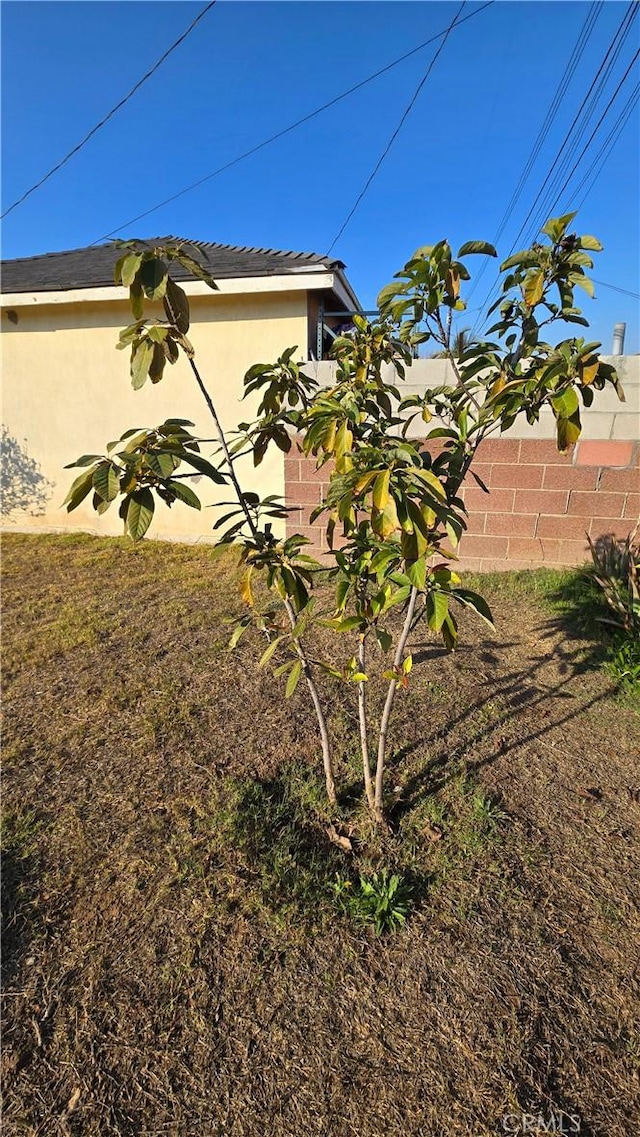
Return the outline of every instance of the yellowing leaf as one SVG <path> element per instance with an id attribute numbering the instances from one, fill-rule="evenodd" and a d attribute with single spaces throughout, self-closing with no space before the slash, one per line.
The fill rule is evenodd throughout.
<path id="1" fill-rule="evenodd" d="M 593 382 L 597 375 L 599 367 L 599 360 L 595 357 L 590 357 L 582 364 L 581 375 L 582 383 L 586 386 L 590 385 Z"/>
<path id="2" fill-rule="evenodd" d="M 455 298 L 458 297 L 460 289 L 460 277 L 456 269 L 450 268 L 447 274 L 447 285 L 449 294 Z"/>
<path id="3" fill-rule="evenodd" d="M 322 447 L 329 453 L 333 453 L 335 445 L 337 426 L 337 420 L 334 418 L 330 420 L 322 439 Z"/>
<path id="4" fill-rule="evenodd" d="M 376 478 L 373 490 L 373 504 L 380 512 L 384 512 L 389 498 L 390 469 L 381 472 Z"/>
<path id="5" fill-rule="evenodd" d="M 379 531 L 385 540 L 393 534 L 399 527 L 399 521 L 396 509 L 395 501 L 391 495 L 389 495 L 379 523 L 380 527 Z"/>
<path id="6" fill-rule="evenodd" d="M 370 472 L 360 477 L 356 482 L 354 488 L 354 493 L 358 494 L 367 488 L 376 477 L 376 472 Z"/>
<path id="7" fill-rule="evenodd" d="M 544 273 L 541 269 L 527 275 L 524 282 L 523 289 L 523 294 L 525 302 L 532 307 L 539 303 L 542 298 L 544 291 Z"/>
<path id="8" fill-rule="evenodd" d="M 346 457 L 351 449 L 353 441 L 353 435 L 346 420 L 341 423 L 336 435 L 335 444 L 336 467 L 338 472 L 345 473 L 352 465 L 351 461 Z"/>
<path id="9" fill-rule="evenodd" d="M 240 594 L 245 603 L 250 607 L 254 607 L 254 598 L 251 587 L 251 577 L 253 570 L 252 568 L 248 568 L 241 580 L 240 585 Z"/>
<path id="10" fill-rule="evenodd" d="M 501 372 L 490 388 L 489 393 L 490 398 L 494 397 L 502 391 L 506 384 L 506 378 L 505 373 Z"/>

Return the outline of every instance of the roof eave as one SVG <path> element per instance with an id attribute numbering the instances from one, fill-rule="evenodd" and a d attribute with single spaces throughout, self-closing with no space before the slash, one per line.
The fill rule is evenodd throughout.
<path id="1" fill-rule="evenodd" d="M 250 277 L 218 278 L 218 295 L 234 295 L 299 291 L 332 290 L 349 305 L 358 301 L 341 272 L 330 271 L 324 266 L 313 266 L 309 272 L 301 272 Z M 20 307 L 86 303 L 105 303 L 129 300 L 129 289 L 120 286 L 109 285 L 55 290 L 33 290 L 2 294 L 0 299 L 4 307 Z M 180 285 L 190 297 L 210 296 L 213 291 L 202 281 L 181 281 Z"/>

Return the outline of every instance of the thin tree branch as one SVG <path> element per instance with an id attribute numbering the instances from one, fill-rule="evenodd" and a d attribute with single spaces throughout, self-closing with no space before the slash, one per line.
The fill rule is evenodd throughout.
<path id="1" fill-rule="evenodd" d="M 375 796 L 371 773 L 369 757 L 366 711 L 366 681 L 359 681 L 358 686 L 358 702 L 361 749 L 365 789 L 368 803 L 371 810 L 375 811 Z M 366 675 L 366 648 L 365 635 L 360 636 L 358 655 L 359 670 Z"/>
<path id="2" fill-rule="evenodd" d="M 383 800 L 383 784 L 386 748 L 386 735 L 395 697 L 397 682 L 395 678 L 390 681 L 381 722 L 379 737 L 375 787 L 374 815 L 378 823 L 384 823 Z M 394 657 L 394 669 L 399 669 L 402 663 L 405 648 L 411 629 L 419 589 L 413 587 L 411 593 L 403 627 L 396 649 Z"/>
<path id="3" fill-rule="evenodd" d="M 205 400 L 215 425 L 221 448 L 224 454 L 230 478 L 234 488 L 240 505 L 245 515 L 246 520 L 253 537 L 257 538 L 258 532 L 257 527 L 246 503 L 234 469 L 234 460 L 229 450 L 223 430 L 218 418 L 213 402 L 200 375 L 193 358 L 189 356 L 189 363 Z"/>
<path id="4" fill-rule="evenodd" d="M 329 801 L 333 806 L 337 803 L 337 797 L 332 765 L 331 749 L 328 729 L 311 667 L 301 642 L 297 637 L 293 637 L 293 644 L 300 660 L 316 714 L 321 738 L 326 787 Z M 285 596 L 284 604 L 291 626 L 295 628 L 296 620 L 296 615 L 291 601 Z"/>
<path id="5" fill-rule="evenodd" d="M 458 384 L 465 392 L 468 398 L 473 404 L 480 414 L 481 407 L 474 395 L 462 377 L 457 366 L 457 362 L 449 344 L 447 333 L 442 322 L 439 309 L 435 314 L 436 319 L 441 335 L 441 341 L 447 357 L 452 367 Z"/>

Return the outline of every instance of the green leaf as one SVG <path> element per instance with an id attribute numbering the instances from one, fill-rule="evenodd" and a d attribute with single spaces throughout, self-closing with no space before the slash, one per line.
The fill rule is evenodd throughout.
<path id="1" fill-rule="evenodd" d="M 476 612 L 490 627 L 494 628 L 494 622 L 491 611 L 487 603 L 482 596 L 470 590 L 462 588 L 456 588 L 451 591 L 451 595 L 455 597 L 460 603 Z"/>
<path id="2" fill-rule="evenodd" d="M 150 257 L 144 261 L 140 268 L 139 279 L 145 294 L 151 300 L 161 300 L 166 295 L 168 276 L 166 265 L 160 258 Z"/>
<path id="3" fill-rule="evenodd" d="M 582 235 L 579 239 L 581 248 L 598 252 L 603 250 L 603 246 L 597 238 L 591 235 Z"/>
<path id="4" fill-rule="evenodd" d="M 150 490 L 146 487 L 137 491 L 130 496 L 130 504 L 127 512 L 126 523 L 127 530 L 131 538 L 136 542 L 143 538 L 148 529 L 153 517 L 155 505 L 153 496 Z"/>
<path id="5" fill-rule="evenodd" d="M 579 440 L 581 432 L 581 424 L 578 411 L 570 419 L 563 416 L 558 417 L 556 422 L 557 444 L 559 452 L 565 452 L 569 446 L 575 443 Z"/>
<path id="6" fill-rule="evenodd" d="M 576 286 L 580 287 L 593 299 L 595 295 L 595 288 L 592 280 L 584 274 L 576 272 L 571 272 L 568 277 L 569 281 Z"/>
<path id="7" fill-rule="evenodd" d="M 151 451 L 145 457 L 146 465 L 159 477 L 163 479 L 170 478 L 174 471 L 180 463 L 178 458 L 169 453 Z"/>
<path id="8" fill-rule="evenodd" d="M 195 276 L 203 281 L 213 290 L 218 290 L 218 287 L 210 273 L 196 260 L 182 250 L 171 253 L 171 259 L 175 260 Z"/>
<path id="9" fill-rule="evenodd" d="M 249 625 L 245 623 L 240 623 L 235 629 L 229 641 L 228 648 L 231 651 L 236 647 L 241 637 L 246 631 Z"/>
<path id="10" fill-rule="evenodd" d="M 133 254 L 133 253 L 121 258 L 122 266 L 120 275 L 120 279 L 124 287 L 131 287 L 138 271 L 142 262 L 142 254 Z"/>
<path id="11" fill-rule="evenodd" d="M 457 257 L 474 254 L 479 254 L 497 257 L 497 253 L 493 245 L 484 241 L 470 241 L 463 244 L 457 253 Z"/>
<path id="12" fill-rule="evenodd" d="M 141 285 L 137 280 L 132 283 L 130 290 L 130 302 L 133 316 L 137 320 L 142 319 L 144 311 L 144 293 Z"/>
<path id="13" fill-rule="evenodd" d="M 426 483 L 433 491 L 437 498 L 444 501 L 446 500 L 446 492 L 440 480 L 435 473 L 431 470 L 423 468 L 414 468 L 411 475 L 418 478 Z"/>
<path id="14" fill-rule="evenodd" d="M 65 465 L 63 468 L 68 469 L 87 466 L 101 460 L 103 456 L 99 454 L 93 455 L 84 455 L 74 462 Z"/>
<path id="15" fill-rule="evenodd" d="M 166 293 L 163 302 L 167 317 L 177 328 L 180 333 L 184 334 L 188 332 L 190 324 L 190 309 L 188 299 L 184 290 L 169 277 L 167 281 Z"/>
<path id="16" fill-rule="evenodd" d="M 167 484 L 174 494 L 176 498 L 189 506 L 201 511 L 201 502 L 193 490 L 181 481 L 170 480 Z"/>
<path id="17" fill-rule="evenodd" d="M 555 396 L 550 399 L 551 405 L 556 415 L 566 418 L 570 418 L 579 408 L 579 403 L 578 396 L 574 387 L 568 388 L 559 395 Z"/>
<path id="18" fill-rule="evenodd" d="M 263 668 L 272 657 L 274 655 L 280 644 L 285 637 L 281 636 L 270 642 L 267 648 L 260 659 L 258 665 L 259 668 Z"/>
<path id="19" fill-rule="evenodd" d="M 360 627 L 362 623 L 361 617 L 353 616 L 342 619 L 320 621 L 326 626 L 330 626 L 335 631 L 341 633 L 346 633 Z"/>
<path id="20" fill-rule="evenodd" d="M 67 511 L 70 512 L 78 506 L 90 492 L 93 487 L 93 469 L 81 474 L 75 479 L 70 488 L 67 495 L 62 504 L 67 506 Z"/>
<path id="21" fill-rule="evenodd" d="M 98 495 L 104 502 L 108 503 L 114 500 L 117 496 L 119 488 L 119 481 L 117 473 L 113 465 L 109 462 L 102 462 L 94 471 L 92 480 L 94 489 Z"/>
<path id="22" fill-rule="evenodd" d="M 457 627 L 457 623 L 453 615 L 449 613 L 442 625 L 441 632 L 444 643 L 449 651 L 453 651 L 456 646 L 458 636 Z"/>
<path id="23" fill-rule="evenodd" d="M 406 566 L 406 574 L 409 578 L 414 586 L 420 590 L 424 589 L 426 581 L 426 561 L 423 557 Z"/>
<path id="24" fill-rule="evenodd" d="M 500 264 L 500 272 L 504 272 L 508 268 L 518 266 L 528 266 L 536 263 L 536 254 L 530 250 L 522 250 L 509 257 Z"/>
<path id="25" fill-rule="evenodd" d="M 153 358 L 154 352 L 154 344 L 145 339 L 138 347 L 132 350 L 130 371 L 133 389 L 139 391 L 146 381 Z"/>
<path id="26" fill-rule="evenodd" d="M 393 640 L 392 635 L 386 631 L 380 628 L 376 628 L 375 631 L 376 638 L 383 652 L 388 652 L 392 646 Z"/>
<path id="27" fill-rule="evenodd" d="M 448 615 L 448 596 L 444 593 L 440 591 L 433 591 L 427 594 L 426 603 L 426 608 L 427 622 L 430 629 L 434 631 L 440 631 Z"/>
<path id="28" fill-rule="evenodd" d="M 391 282 L 380 291 L 377 297 L 377 305 L 380 310 L 395 297 L 402 288 L 402 286 L 395 282 Z"/>
<path id="29" fill-rule="evenodd" d="M 226 484 L 226 477 L 220 472 L 209 462 L 200 455 L 185 450 L 180 452 L 180 456 L 182 460 L 192 466 L 201 473 L 207 476 L 214 482 L 218 484 Z"/>
<path id="30" fill-rule="evenodd" d="M 162 378 L 167 357 L 164 348 L 164 340 L 162 343 L 154 342 L 153 351 L 151 362 L 149 368 L 149 378 L 153 384 L 158 383 Z"/>
<path id="31" fill-rule="evenodd" d="M 285 690 L 285 697 L 288 698 L 294 693 L 302 673 L 302 663 L 298 658 L 294 663 L 291 669 L 287 682 Z"/>

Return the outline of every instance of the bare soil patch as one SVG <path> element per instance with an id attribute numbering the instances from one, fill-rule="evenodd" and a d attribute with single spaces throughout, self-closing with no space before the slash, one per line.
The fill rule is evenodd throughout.
<path id="1" fill-rule="evenodd" d="M 318 746 L 302 686 L 285 702 L 280 684 L 256 668 L 259 645 L 246 636 L 230 655 L 225 617 L 240 610 L 232 558 L 214 560 L 209 548 L 71 537 L 11 537 L 4 541 L 3 1052 L 5 1134 L 236 1137 L 422 1137 L 444 1133 L 472 1137 L 504 1133 L 503 1116 L 578 1114 L 583 1136 L 629 1137 L 640 1119 L 639 934 L 640 722 L 593 660 L 593 643 L 577 635 L 549 602 L 549 574 L 537 588 L 535 573 L 485 582 L 498 624 L 495 634 L 464 618 L 459 652 L 448 657 L 434 640 L 421 643 L 410 689 L 396 705 L 388 785 L 394 833 L 378 839 L 354 803 L 358 779 L 355 709 L 343 689 L 326 686 L 334 735 L 340 740 L 344 822 L 355 826 L 352 856 L 327 840 Z M 417 905 L 404 932 L 380 939 L 336 910 L 330 881 L 383 867 L 402 872 L 414 885 Z"/>

